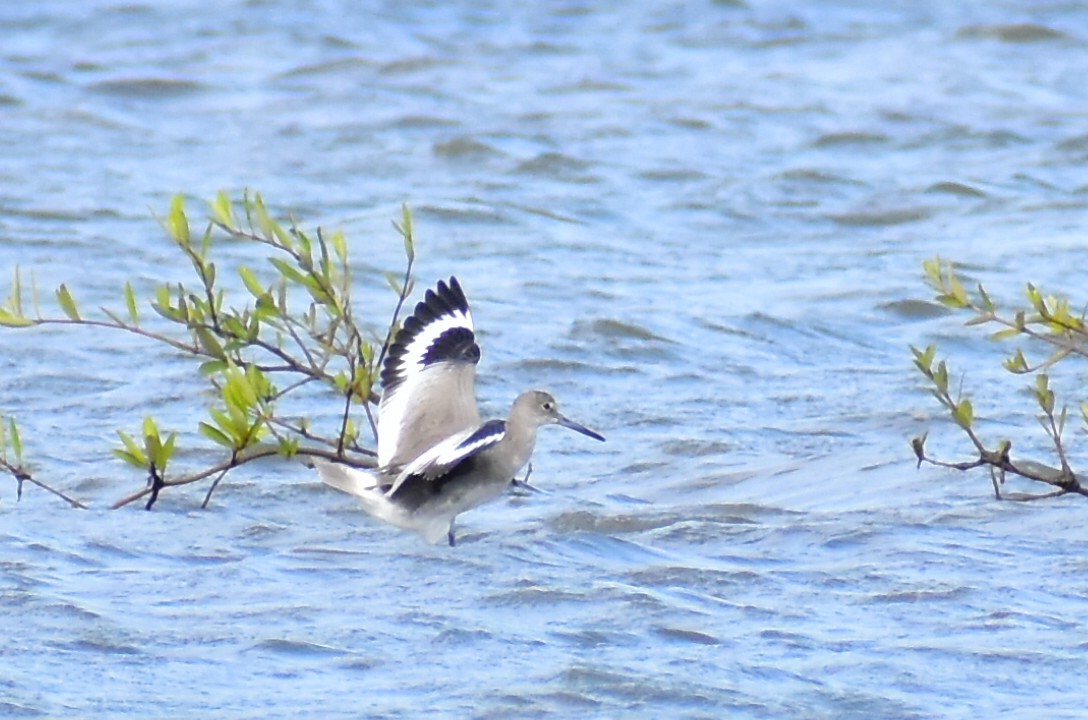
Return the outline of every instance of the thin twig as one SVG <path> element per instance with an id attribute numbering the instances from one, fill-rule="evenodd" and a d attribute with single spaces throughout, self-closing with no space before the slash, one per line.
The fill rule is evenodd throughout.
<path id="1" fill-rule="evenodd" d="M 215 490 L 228 471 L 232 468 L 237 466 L 237 459 L 238 453 L 235 449 L 232 454 L 229 467 L 223 469 L 215 478 L 212 482 L 201 505 L 201 509 L 206 509 Z"/>
<path id="2" fill-rule="evenodd" d="M 381 368 L 396 331 L 400 313 L 409 292 L 409 284 L 414 261 L 413 257 L 409 257 L 406 266 L 405 274 L 401 286 L 401 290 L 391 319 L 388 328 L 387 333 L 377 360 L 375 367 Z"/>
<path id="3" fill-rule="evenodd" d="M 22 493 L 22 483 L 28 482 L 62 499 L 68 503 L 73 507 L 79 509 L 87 509 L 86 505 L 79 501 L 52 487 L 46 483 L 35 478 L 28 472 L 21 468 L 13 466 L 6 461 L 0 460 L 0 467 L 12 475 L 17 482 L 17 499 L 21 499 Z"/>
<path id="4" fill-rule="evenodd" d="M 1076 474 L 1033 461 L 1013 462 L 1009 456 L 1011 445 L 1003 443 L 1001 451 L 983 451 L 977 459 L 966 461 L 953 462 L 936 459 L 927 455 L 924 448 L 924 438 L 917 438 L 911 443 L 920 464 L 925 463 L 930 465 L 962 471 L 966 471 L 980 467 L 989 466 L 991 470 L 999 472 L 1000 476 L 991 475 L 997 499 L 1013 499 L 1000 493 L 999 484 L 1004 484 L 1004 474 L 1010 474 L 1056 487 L 1058 492 L 1029 497 L 1036 499 L 1068 493 L 1073 493 L 1088 497 L 1088 490 Z"/>
<path id="5" fill-rule="evenodd" d="M 175 487 L 195 483 L 217 474 L 225 472 L 253 461 L 279 455 L 279 448 L 266 447 L 248 451 L 236 458 L 233 465 L 229 460 L 198 472 L 191 475 L 163 480 L 163 487 Z M 371 469 L 376 466 L 372 459 L 358 459 L 342 456 L 332 451 L 328 451 L 318 448 L 301 448 L 297 451 L 296 456 L 316 457 L 334 461 L 360 468 Z M 122 498 L 112 504 L 110 509 L 118 509 L 148 495 L 151 491 L 151 487 L 145 487 Z"/>
<path id="6" fill-rule="evenodd" d="M 398 326 L 399 317 L 410 290 L 411 275 L 414 263 L 414 255 L 408 254 L 405 271 L 398 297 L 377 361 L 374 366 L 380 374 L 390 346 Z M 366 409 L 367 417 L 371 427 L 375 443 L 378 443 L 378 435 L 377 424 L 368 405 Z"/>

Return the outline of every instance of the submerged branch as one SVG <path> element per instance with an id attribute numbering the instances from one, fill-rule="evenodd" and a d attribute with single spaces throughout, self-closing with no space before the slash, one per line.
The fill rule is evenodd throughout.
<path id="1" fill-rule="evenodd" d="M 962 471 L 966 471 L 981 467 L 988 467 L 992 470 L 995 495 L 997 499 L 1018 500 L 1016 501 L 1043 499 L 1071 493 L 1088 497 L 1088 476 L 1074 473 L 1069 469 L 1056 468 L 1036 461 L 1028 460 L 1015 462 L 1010 458 L 1011 443 L 1004 441 L 998 451 L 983 450 L 977 459 L 953 462 L 930 457 L 925 450 L 925 436 L 912 439 L 912 447 L 919 466 L 923 464 Z M 1000 489 L 1004 484 L 1006 473 L 1052 486 L 1057 490 L 1041 495 L 1003 495 Z"/>
<path id="2" fill-rule="evenodd" d="M 42 481 L 37 479 L 24 469 L 20 467 L 13 466 L 5 460 L 0 459 L 0 468 L 13 476 L 17 484 L 17 500 L 21 500 L 24 482 L 28 482 L 60 498 L 66 502 L 71 506 L 78 509 L 87 509 L 87 506 L 81 502 L 54 488 L 48 484 Z"/>

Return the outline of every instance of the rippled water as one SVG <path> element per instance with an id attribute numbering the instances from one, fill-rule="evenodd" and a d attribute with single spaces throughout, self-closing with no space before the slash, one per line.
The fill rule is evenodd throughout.
<path id="1" fill-rule="evenodd" d="M 919 262 L 937 253 L 960 260 L 1004 298 L 1026 280 L 1075 290 L 1084 283 L 1088 150 L 1088 10 L 1075 3 L 803 3 L 748 2 L 500 4 L 392 3 L 366 12 L 347 2 L 42 2 L 0 6 L 0 263 L 47 289 L 66 281 L 85 306 L 117 305 L 126 278 L 143 291 L 184 273 L 152 218 L 178 190 L 199 198 L 256 187 L 279 209 L 348 233 L 360 271 L 399 268 L 400 245 L 388 224 L 405 200 L 416 210 L 421 282 L 457 273 L 469 293 L 484 343 L 480 399 L 496 415 L 526 386 L 552 387 L 571 416 L 609 435 L 603 447 L 558 430 L 543 432 L 535 461 L 537 494 L 513 497 L 463 517 L 458 548 L 435 547 L 372 521 L 302 468 L 272 464 L 233 475 L 203 512 L 203 488 L 168 492 L 153 512 L 104 509 L 141 482 L 107 455 L 115 427 L 134 428 L 149 410 L 178 428 L 196 423 L 191 367 L 133 339 L 54 331 L 2 333 L 0 410 L 19 415 L 38 473 L 94 506 L 75 512 L 34 487 L 16 504 L 13 481 L 0 486 L 0 714 L 15 716 L 395 716 L 806 717 L 1082 717 L 1084 701 L 1076 680 L 1088 648 L 1088 552 L 1082 499 L 1023 505 L 993 502 L 987 478 L 915 470 L 907 439 L 929 428 L 935 450 L 963 450 L 912 372 L 907 344 L 939 340 L 975 389 L 1000 377 L 998 355 L 925 300 Z M 977 403 L 988 432 L 1021 436 L 1035 430 L 1025 396 L 1012 387 Z M 384 318 L 388 296 L 361 286 L 359 295 Z"/>

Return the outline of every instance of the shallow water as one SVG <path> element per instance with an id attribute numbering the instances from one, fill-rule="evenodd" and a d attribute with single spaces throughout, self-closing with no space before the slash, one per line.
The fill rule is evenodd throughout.
<path id="1" fill-rule="evenodd" d="M 185 273 L 153 219 L 179 190 L 198 200 L 255 187 L 278 209 L 349 234 L 364 302 L 385 318 L 390 302 L 373 270 L 399 270 L 401 245 L 389 225 L 406 201 L 416 213 L 421 284 L 456 273 L 468 291 L 484 346 L 479 395 L 489 413 L 500 415 L 521 388 L 551 387 L 569 415 L 609 436 L 604 446 L 556 429 L 543 431 L 534 464 L 535 494 L 514 496 L 462 517 L 459 547 L 434 547 L 371 520 L 300 467 L 268 464 L 232 475 L 203 512 L 203 487 L 165 493 L 154 512 L 104 509 L 142 482 L 108 456 L 117 426 L 134 430 L 149 411 L 170 427 L 193 427 L 200 413 L 191 366 L 135 339 L 56 331 L 3 332 L 0 410 L 18 415 L 38 474 L 93 505 L 77 512 L 33 487 L 16 503 L 13 481 L 0 486 L 1 713 L 9 716 L 292 717 L 535 716 L 893 718 L 1004 716 L 1081 717 L 1084 703 L 1075 681 L 1088 647 L 1084 500 L 997 504 L 985 476 L 915 470 L 908 439 L 930 429 L 934 451 L 965 452 L 914 374 L 907 345 L 938 341 L 974 389 L 1001 378 L 998 352 L 929 303 L 919 264 L 936 253 L 962 261 L 1000 297 L 1015 299 L 1024 280 L 1076 291 L 1085 262 L 1088 10 L 1071 3 L 834 3 L 579 3 L 514 8 L 476 3 L 392 3 L 367 12 L 346 1 L 242 3 L 9 3 L 0 8 L 0 262 L 44 290 L 65 281 L 86 307 L 119 306 L 126 279 L 143 292 Z M 976 403 L 987 433 L 1014 436 L 1025 451 L 1046 447 L 1016 382 Z M 230 256 L 257 266 L 261 253 L 235 246 Z"/>

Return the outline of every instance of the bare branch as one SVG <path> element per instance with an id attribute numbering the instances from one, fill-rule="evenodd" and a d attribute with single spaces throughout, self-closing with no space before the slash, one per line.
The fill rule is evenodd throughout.
<path id="1" fill-rule="evenodd" d="M 44 482 L 34 477 L 23 468 L 14 466 L 9 463 L 5 460 L 0 459 L 0 468 L 12 475 L 17 483 L 17 499 L 21 499 L 23 482 L 28 482 L 60 498 L 73 507 L 79 509 L 87 509 L 86 505 L 79 501 L 56 489 Z"/>

